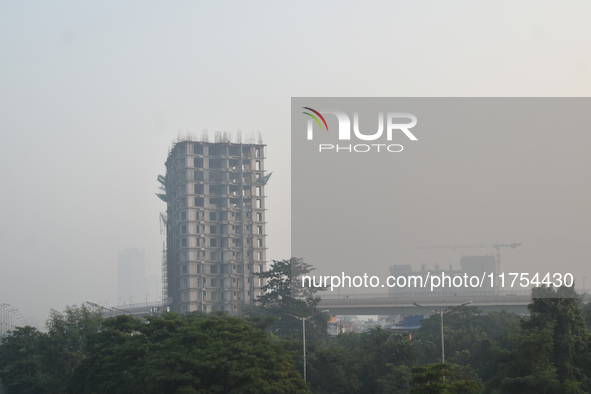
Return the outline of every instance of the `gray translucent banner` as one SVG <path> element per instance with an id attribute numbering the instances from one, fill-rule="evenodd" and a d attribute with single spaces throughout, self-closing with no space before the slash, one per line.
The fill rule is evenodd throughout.
<path id="1" fill-rule="evenodd" d="M 588 243 L 591 226 L 590 192 L 591 98 L 292 98 L 292 254 L 317 268 L 303 281 L 306 287 L 327 286 L 327 290 L 318 293 L 323 299 L 322 304 L 336 314 L 383 314 L 407 311 L 414 303 L 449 306 L 470 301 L 475 305 L 499 309 L 525 310 L 533 287 L 567 285 L 572 289 L 538 291 L 540 296 L 563 297 L 586 293 L 585 280 L 589 273 L 590 250 Z M 300 277 L 294 286 L 303 286 Z"/>

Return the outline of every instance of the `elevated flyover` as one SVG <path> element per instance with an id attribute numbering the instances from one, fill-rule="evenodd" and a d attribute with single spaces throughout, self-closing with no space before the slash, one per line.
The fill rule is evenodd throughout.
<path id="1" fill-rule="evenodd" d="M 317 308 L 321 310 L 327 310 L 334 315 L 402 315 L 431 314 L 426 308 L 416 307 L 414 303 L 435 309 L 447 308 L 471 301 L 470 306 L 474 306 L 485 311 L 505 311 L 518 314 L 530 314 L 526 306 L 532 302 L 530 289 L 516 292 L 500 291 L 430 292 L 369 293 L 352 293 L 346 294 L 322 293 L 317 295 L 321 300 Z M 89 304 L 102 310 L 104 316 L 108 317 L 126 314 L 138 317 L 149 315 L 157 315 L 166 310 L 166 306 L 159 303 L 144 303 L 106 308 L 93 303 Z M 584 293 L 581 297 L 585 303 L 591 301 L 591 294 Z"/>
<path id="2" fill-rule="evenodd" d="M 415 303 L 435 309 L 447 308 L 471 301 L 470 306 L 474 306 L 485 311 L 504 311 L 520 314 L 529 314 L 527 306 L 532 300 L 530 290 L 519 292 L 450 292 L 430 293 L 422 292 L 378 293 L 356 294 L 322 294 L 318 309 L 328 309 L 333 315 L 406 315 L 425 314 L 426 309 L 413 305 Z"/>

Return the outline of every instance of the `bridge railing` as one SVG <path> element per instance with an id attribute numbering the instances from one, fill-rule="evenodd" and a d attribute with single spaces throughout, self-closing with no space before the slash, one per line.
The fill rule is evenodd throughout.
<path id="1" fill-rule="evenodd" d="M 358 293 L 336 294 L 318 293 L 317 295 L 320 299 L 325 300 L 368 299 L 388 299 L 411 298 L 431 298 L 435 300 L 450 297 L 495 297 L 518 296 L 531 296 L 531 290 L 507 291 L 490 290 L 492 291 L 443 291 L 435 292 L 417 291 L 411 292 L 381 293 Z"/>

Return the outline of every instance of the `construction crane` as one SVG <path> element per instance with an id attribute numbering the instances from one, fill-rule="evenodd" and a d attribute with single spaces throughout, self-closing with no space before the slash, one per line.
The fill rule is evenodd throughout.
<path id="1" fill-rule="evenodd" d="M 487 248 L 491 247 L 496 250 L 496 254 L 495 259 L 497 272 L 500 272 L 501 254 L 500 249 L 504 247 L 508 247 L 514 249 L 521 245 L 521 243 L 512 243 L 508 244 L 498 243 L 482 243 L 478 244 L 464 244 L 450 245 L 428 246 L 420 246 L 416 248 L 421 249 L 453 249 L 455 252 L 455 249 L 474 248 Z"/>

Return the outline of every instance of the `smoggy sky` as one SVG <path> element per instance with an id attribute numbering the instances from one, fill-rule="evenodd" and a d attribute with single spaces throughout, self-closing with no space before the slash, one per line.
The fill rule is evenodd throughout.
<path id="1" fill-rule="evenodd" d="M 268 147 L 266 170 L 275 172 L 266 188 L 269 259 L 282 259 L 290 256 L 290 97 L 297 96 L 589 96 L 591 89 L 591 27 L 588 23 L 591 5 L 585 2 L 493 1 L 403 2 L 399 1 L 247 2 L 191 2 L 169 3 L 142 1 L 85 3 L 69 1 L 35 2 L 0 2 L 0 186 L 1 225 L 0 230 L 0 301 L 18 307 L 30 324 L 42 326 L 50 308 L 59 309 L 86 301 L 114 305 L 117 297 L 117 250 L 129 248 L 145 248 L 148 273 L 159 273 L 162 243 L 158 215 L 166 206 L 156 196 L 156 176 L 163 173 L 168 150 L 174 140 L 188 132 L 200 134 L 202 130 L 253 133 L 261 132 Z"/>

